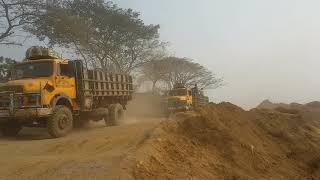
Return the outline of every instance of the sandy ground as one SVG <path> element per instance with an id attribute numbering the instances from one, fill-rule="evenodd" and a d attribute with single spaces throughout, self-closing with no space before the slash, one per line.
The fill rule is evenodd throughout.
<path id="1" fill-rule="evenodd" d="M 225 179 L 229 180 L 256 179 L 300 179 L 313 180 L 320 179 L 320 106 L 315 103 L 305 105 L 298 109 L 255 109 L 248 111 L 229 103 L 211 104 L 197 112 L 180 113 L 168 119 L 161 118 L 159 110 L 159 99 L 142 96 L 137 98 L 128 108 L 127 119 L 123 125 L 115 127 L 107 127 L 102 123 L 91 123 L 90 127 L 83 129 L 76 129 L 66 137 L 57 139 L 50 139 L 45 129 L 36 129 L 26 128 L 15 138 L 7 139 L 0 136 L 0 180 L 10 180 L 65 179 L 69 180 L 130 179 Z"/>
<path id="2" fill-rule="evenodd" d="M 45 179 L 74 179 L 78 180 L 97 179 L 132 179 L 132 167 L 136 161 L 134 153 L 144 142 L 157 125 L 163 120 L 159 115 L 159 100 L 155 99 L 151 96 L 141 95 L 137 95 L 129 105 L 126 115 L 126 119 L 121 126 L 113 127 L 106 127 L 103 122 L 96 123 L 92 122 L 89 127 L 82 129 L 76 129 L 66 137 L 57 139 L 51 139 L 45 129 L 31 128 L 25 128 L 20 132 L 18 137 L 8 139 L 0 136 L 0 180 L 5 180 L 26 179 L 30 180 Z"/>
<path id="3" fill-rule="evenodd" d="M 7 139 L 1 137 L 0 142 L 0 152 L 1 156 L 0 161 L 0 179 L 120 179 L 126 179 L 130 178 L 130 154 L 134 153 L 137 148 L 148 136 L 153 130 L 161 119 L 154 119 L 150 122 L 142 122 L 114 127 L 106 127 L 102 124 L 94 124 L 90 127 L 86 129 L 76 130 L 66 137 L 57 139 L 50 139 L 45 131 L 40 129 L 31 129 L 25 128 L 17 138 Z"/>

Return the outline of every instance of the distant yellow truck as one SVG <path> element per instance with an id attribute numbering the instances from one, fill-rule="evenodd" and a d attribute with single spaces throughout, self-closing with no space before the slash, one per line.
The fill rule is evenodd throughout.
<path id="1" fill-rule="evenodd" d="M 100 70 L 89 70 L 84 68 L 80 60 L 70 61 L 63 59 L 51 50 L 46 48 L 36 47 L 32 47 L 27 51 L 25 60 L 13 66 L 9 81 L 0 86 L 0 128 L 3 135 L 12 136 L 18 134 L 22 127 L 46 127 L 50 135 L 55 138 L 65 136 L 75 126 L 81 126 L 87 124 L 89 119 L 94 121 L 105 120 L 107 125 L 117 125 L 123 116 L 128 101 L 132 99 L 133 88 L 132 81 L 132 77 L 126 74 L 116 74 L 107 72 Z"/>
<path id="2" fill-rule="evenodd" d="M 203 95 L 203 91 L 198 89 L 197 85 L 193 88 L 189 88 L 185 86 L 182 84 L 176 84 L 173 89 L 168 92 L 167 101 L 167 111 L 170 115 L 170 113 L 187 111 L 189 110 L 193 110 L 201 107 L 204 106 L 209 103 L 209 99 L 208 97 Z"/>

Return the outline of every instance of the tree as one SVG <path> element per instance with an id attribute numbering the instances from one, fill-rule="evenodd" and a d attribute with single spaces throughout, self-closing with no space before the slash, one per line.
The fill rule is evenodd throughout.
<path id="1" fill-rule="evenodd" d="M 148 81 L 152 82 L 152 92 L 155 93 L 157 85 L 157 83 L 165 79 L 166 75 L 166 72 L 167 64 L 163 63 L 163 61 L 160 61 L 156 59 L 146 63 L 141 67 L 141 72 L 140 70 L 141 75 L 140 80 L 143 81 Z"/>
<path id="2" fill-rule="evenodd" d="M 115 4 L 111 2 L 105 2 L 101 0 L 92 1 L 90 0 L 57 0 L 56 2 L 47 7 L 46 13 L 40 17 L 40 19 L 29 31 L 41 39 L 48 38 L 51 45 L 62 45 L 66 47 L 72 46 L 82 57 L 86 64 L 104 69 L 110 71 L 114 71 L 128 73 L 139 67 L 146 62 L 151 60 L 153 55 L 154 49 L 161 48 L 165 45 L 158 40 L 159 34 L 159 25 L 145 25 L 143 21 L 139 18 L 140 14 L 130 9 L 124 9 L 120 8 Z"/>
<path id="3" fill-rule="evenodd" d="M 224 81 L 220 78 L 217 78 L 213 73 L 203 66 L 197 63 L 193 62 L 192 61 L 192 60 L 185 58 L 169 57 L 162 60 L 166 64 L 168 64 L 167 72 L 166 75 L 165 80 L 169 85 L 171 88 L 175 83 L 180 83 L 190 87 L 195 85 L 196 83 L 199 88 L 216 88 L 222 85 L 222 81 Z"/>
<path id="4" fill-rule="evenodd" d="M 217 77 L 210 71 L 206 68 L 199 64 L 191 61 L 191 60 L 184 58 L 171 57 L 167 57 L 160 60 L 149 63 L 144 66 L 141 71 L 142 75 L 147 81 L 151 81 L 153 84 L 153 89 L 155 89 L 156 83 L 161 81 L 166 83 L 170 90 L 174 84 L 178 83 L 183 84 L 188 87 L 193 87 L 196 83 L 199 88 L 216 88 L 222 85 L 222 79 Z"/>
<path id="5" fill-rule="evenodd" d="M 2 81 L 6 81 L 8 78 L 10 67 L 12 65 L 16 63 L 17 62 L 13 59 L 9 58 L 5 58 L 1 56 L 0 57 L 0 82 Z"/>
<path id="6" fill-rule="evenodd" d="M 40 0 L 36 1 L 32 0 L 0 0 L 0 44 L 11 45 L 22 45 L 9 38 L 12 38 L 16 36 L 17 31 L 21 31 L 21 28 L 36 21 L 44 5 L 42 1 Z"/>

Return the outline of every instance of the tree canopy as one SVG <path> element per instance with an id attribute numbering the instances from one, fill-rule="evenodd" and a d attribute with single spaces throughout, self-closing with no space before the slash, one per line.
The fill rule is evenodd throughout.
<path id="1" fill-rule="evenodd" d="M 153 90 L 154 90 L 157 82 L 163 82 L 171 89 L 173 85 L 178 83 L 183 84 L 188 87 L 193 87 L 196 83 L 199 88 L 216 88 L 222 85 L 222 79 L 217 77 L 209 70 L 203 66 L 190 60 L 191 59 L 172 57 L 167 57 L 160 60 L 147 63 L 142 68 L 141 74 L 143 79 L 147 81 L 151 81 L 153 84 Z"/>
<path id="2" fill-rule="evenodd" d="M 48 38 L 50 45 L 56 45 L 75 48 L 85 61 L 86 65 L 100 68 L 111 71 L 115 71 L 128 73 L 151 59 L 154 50 L 163 47 L 163 43 L 159 41 L 159 25 L 146 25 L 140 18 L 140 14 L 130 9 L 123 9 L 119 7 L 111 2 L 105 2 L 101 0 L 94 1 L 90 0 L 58 0 L 53 3 L 49 4 L 46 11 L 32 27 L 27 29 L 32 33 L 41 39 Z"/>

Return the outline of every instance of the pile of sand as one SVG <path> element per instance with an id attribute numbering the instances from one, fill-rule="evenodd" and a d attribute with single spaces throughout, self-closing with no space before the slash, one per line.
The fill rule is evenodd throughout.
<path id="1" fill-rule="evenodd" d="M 306 107 L 314 109 L 320 109 L 320 102 L 319 101 L 316 101 L 312 102 L 305 104 Z"/>
<path id="2" fill-rule="evenodd" d="M 283 109 L 287 109 L 304 110 L 320 110 L 320 102 L 318 101 L 311 102 L 306 104 L 292 103 L 288 104 L 282 103 L 274 103 L 268 100 L 265 100 L 257 106 L 257 109 L 276 109 L 278 108 Z"/>
<path id="3" fill-rule="evenodd" d="M 264 101 L 260 103 L 257 107 L 259 109 L 274 109 L 279 107 L 286 108 L 290 108 L 291 106 L 290 104 L 280 103 L 274 103 L 269 100 L 264 100 Z M 299 105 L 298 103 L 297 105 Z"/>
<path id="4" fill-rule="evenodd" d="M 167 121 L 163 122 L 152 134 L 148 140 L 142 144 L 136 155 L 137 162 L 133 171 L 133 176 L 138 179 L 188 179 L 192 178 L 199 179 L 320 179 L 320 124 L 318 112 L 300 111 L 293 113 L 282 112 L 270 110 L 257 110 L 246 111 L 236 106 L 228 103 L 216 104 L 209 105 L 198 113 L 194 113 L 178 114 L 175 120 Z"/>

